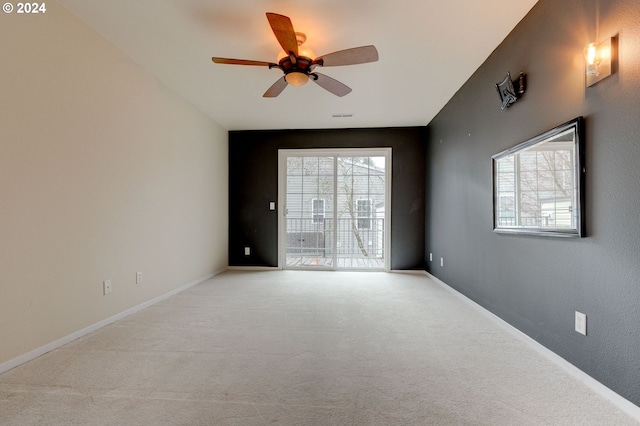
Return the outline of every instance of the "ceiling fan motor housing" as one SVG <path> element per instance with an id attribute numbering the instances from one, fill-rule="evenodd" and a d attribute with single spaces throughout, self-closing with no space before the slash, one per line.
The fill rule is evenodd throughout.
<path id="1" fill-rule="evenodd" d="M 316 65 L 312 59 L 307 57 L 301 56 L 296 57 L 296 56 L 292 54 L 281 59 L 278 66 L 282 69 L 285 74 L 292 72 L 299 72 L 308 73 L 312 70 L 312 66 Z"/>
<path id="2" fill-rule="evenodd" d="M 278 67 L 284 72 L 286 81 L 290 84 L 296 86 L 301 86 L 307 83 L 310 76 L 313 77 L 310 73 L 317 63 L 314 63 L 313 59 L 303 56 L 296 56 L 292 53 L 288 56 L 286 56 L 279 61 Z"/>

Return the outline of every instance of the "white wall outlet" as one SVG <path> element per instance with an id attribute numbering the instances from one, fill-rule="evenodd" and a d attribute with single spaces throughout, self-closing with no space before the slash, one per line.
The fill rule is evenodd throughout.
<path id="1" fill-rule="evenodd" d="M 443 267 L 444 265 L 444 260 L 442 256 L 440 259 L 440 266 Z"/>
<path id="2" fill-rule="evenodd" d="M 245 247 L 244 252 L 245 256 L 249 256 L 251 253 L 250 247 Z"/>
<path id="3" fill-rule="evenodd" d="M 276 203 L 274 202 L 270 202 L 269 205 L 270 210 L 272 211 L 276 210 Z"/>
<path id="4" fill-rule="evenodd" d="M 103 294 L 106 295 L 110 294 L 112 291 L 112 283 L 110 279 L 103 281 Z"/>
<path id="5" fill-rule="evenodd" d="M 138 284 L 142 283 L 142 272 L 136 272 L 136 284 Z"/>
<path id="6" fill-rule="evenodd" d="M 587 319 L 586 314 L 576 311 L 575 312 L 575 331 L 586 336 L 587 334 Z"/>
<path id="7" fill-rule="evenodd" d="M 429 261 L 432 262 L 433 260 L 433 253 L 429 253 Z"/>

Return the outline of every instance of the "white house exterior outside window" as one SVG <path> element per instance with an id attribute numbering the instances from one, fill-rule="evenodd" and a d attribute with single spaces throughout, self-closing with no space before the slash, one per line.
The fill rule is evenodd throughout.
<path id="1" fill-rule="evenodd" d="M 325 199 L 312 199 L 312 213 L 313 223 L 322 223 L 325 218 Z"/>
<path id="2" fill-rule="evenodd" d="M 367 199 L 358 199 L 356 207 L 357 225 L 358 229 L 371 229 L 372 208 L 372 204 L 371 200 Z"/>

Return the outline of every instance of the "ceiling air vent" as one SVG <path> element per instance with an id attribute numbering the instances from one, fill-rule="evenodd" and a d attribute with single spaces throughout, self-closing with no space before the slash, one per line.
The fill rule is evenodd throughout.
<path id="1" fill-rule="evenodd" d="M 353 117 L 353 113 L 344 113 L 340 114 L 332 114 L 332 118 L 349 118 Z"/>

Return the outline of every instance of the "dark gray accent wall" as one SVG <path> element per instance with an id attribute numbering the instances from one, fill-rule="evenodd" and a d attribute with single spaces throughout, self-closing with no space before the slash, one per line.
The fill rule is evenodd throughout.
<path id="1" fill-rule="evenodd" d="M 229 133 L 229 266 L 260 266 L 273 267 L 278 266 L 278 226 L 277 213 L 269 210 L 269 201 L 278 201 L 278 149 L 392 147 L 391 242 L 391 269 L 424 269 L 423 257 L 424 251 L 424 216 L 425 198 L 424 175 L 424 127 L 405 128 L 265 131 L 233 131 Z M 244 256 L 244 249 L 247 245 L 253 250 L 250 256 Z"/>
<path id="2" fill-rule="evenodd" d="M 640 4 L 637 0 L 541 0 L 468 81 L 428 126 L 428 145 L 426 149 L 426 230 L 425 261 L 432 274 L 477 302 L 632 402 L 640 406 Z M 585 116 L 586 138 L 586 239 L 569 239 L 503 235 L 492 232 L 492 201 L 491 156 L 580 115 Z M 582 50 L 587 43 L 617 34 L 619 38 L 619 61 L 617 73 L 590 88 L 586 88 Z M 515 77 L 521 70 L 527 73 L 528 90 L 521 100 L 505 111 L 501 111 L 494 84 L 502 80 L 508 69 Z M 588 333 L 586 337 L 574 332 L 574 313 L 577 309 L 587 315 Z M 439 258 L 444 257 L 444 267 L 440 267 Z M 429 253 L 433 253 L 434 261 L 428 262 Z"/>

